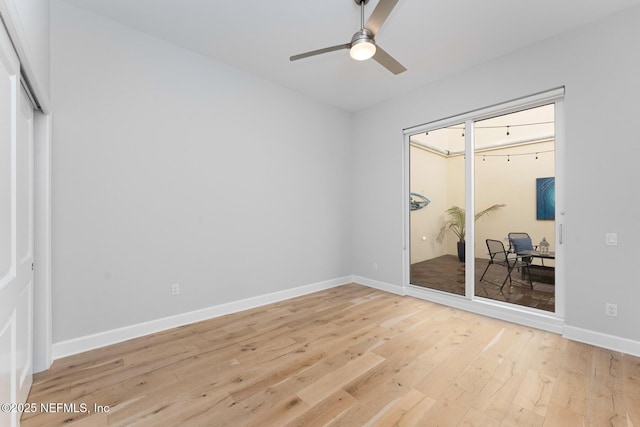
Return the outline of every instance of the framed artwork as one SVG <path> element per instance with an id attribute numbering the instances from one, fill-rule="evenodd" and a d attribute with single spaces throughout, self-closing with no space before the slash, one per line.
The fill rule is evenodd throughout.
<path id="1" fill-rule="evenodd" d="M 536 178 L 536 195 L 537 199 L 536 208 L 536 216 L 537 220 L 555 220 L 555 177 L 546 177 L 544 178 Z"/>

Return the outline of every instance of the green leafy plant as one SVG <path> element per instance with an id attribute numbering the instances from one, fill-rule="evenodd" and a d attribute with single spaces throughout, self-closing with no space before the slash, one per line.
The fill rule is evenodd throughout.
<path id="1" fill-rule="evenodd" d="M 466 233 L 465 218 L 465 210 L 457 206 L 453 206 L 444 212 L 449 215 L 449 219 L 440 230 L 436 239 L 438 242 L 442 242 L 447 231 L 450 230 L 457 236 L 459 242 L 464 242 Z M 483 216 L 506 206 L 505 204 L 494 204 L 488 208 L 475 214 L 474 220 L 476 220 Z"/>

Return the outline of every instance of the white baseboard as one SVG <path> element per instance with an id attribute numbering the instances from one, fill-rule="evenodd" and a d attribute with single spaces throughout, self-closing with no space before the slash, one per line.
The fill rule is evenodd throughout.
<path id="1" fill-rule="evenodd" d="M 343 277 L 236 301 L 150 321 L 60 342 L 53 344 L 53 360 L 173 328 L 281 301 L 332 288 L 354 282 L 369 287 L 399 295 L 407 295 L 504 320 L 562 334 L 565 338 L 640 357 L 640 342 L 571 326 L 564 325 L 561 319 L 536 315 L 518 309 L 506 314 L 503 310 L 498 310 L 489 302 L 479 305 L 462 298 L 414 289 L 410 285 L 407 289 L 403 286 L 378 281 L 359 276 L 346 276 Z"/>
<path id="2" fill-rule="evenodd" d="M 352 281 L 359 284 L 380 290 L 392 293 L 403 296 L 405 295 L 405 291 L 403 285 L 396 285 L 378 281 L 360 276 L 352 276 Z"/>
<path id="3" fill-rule="evenodd" d="M 171 316 L 77 338 L 60 342 L 53 344 L 53 360 L 117 343 L 169 329 L 242 311 L 332 288 L 354 282 L 352 276 L 343 277 L 258 296 Z"/>
<path id="4" fill-rule="evenodd" d="M 565 326 L 563 336 L 568 339 L 620 352 L 634 356 L 640 357 L 640 342 L 616 336 L 593 331 L 571 326 Z"/>
<path id="5" fill-rule="evenodd" d="M 517 307 L 509 307 L 486 300 L 479 300 L 471 301 L 465 298 L 440 292 L 427 290 L 409 286 L 406 291 L 406 295 L 419 298 L 487 316 L 560 334 L 565 338 L 639 357 L 640 357 L 640 342 L 624 338 L 566 325 L 563 319 L 554 316 Z"/>

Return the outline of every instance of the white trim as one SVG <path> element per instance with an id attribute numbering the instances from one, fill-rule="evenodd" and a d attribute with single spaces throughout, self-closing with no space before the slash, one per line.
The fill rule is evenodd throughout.
<path id="1" fill-rule="evenodd" d="M 359 276 L 353 276 L 352 279 L 353 282 L 359 284 L 372 288 L 402 296 L 406 295 L 404 287 L 400 285 L 391 284 Z"/>
<path id="2" fill-rule="evenodd" d="M 480 120 L 510 113 L 516 111 L 535 107 L 554 102 L 563 97 L 565 92 L 564 86 L 557 88 L 494 105 L 470 111 L 460 114 L 435 121 L 410 127 L 402 130 L 405 135 L 420 133 L 454 125 L 460 124 L 468 120 Z"/>
<path id="3" fill-rule="evenodd" d="M 403 203 L 402 216 L 403 237 L 402 258 L 403 265 L 402 266 L 403 275 L 402 290 L 403 294 L 407 284 L 410 283 L 410 245 L 411 240 L 410 229 L 410 156 L 410 145 L 411 143 L 409 134 L 404 134 L 402 148 L 402 163 L 401 167 L 402 173 L 402 186 L 401 191 Z"/>
<path id="4" fill-rule="evenodd" d="M 44 371 L 50 367 L 53 361 L 52 348 L 52 292 L 51 288 L 52 274 L 52 207 L 51 203 L 52 139 L 52 116 L 43 114 L 39 111 L 34 111 L 34 267 L 34 302 L 33 368 L 34 372 Z"/>
<path id="5" fill-rule="evenodd" d="M 403 291 L 408 288 L 410 283 L 411 251 L 411 222 L 409 205 L 410 201 L 411 181 L 410 165 L 411 159 L 411 135 L 418 133 L 416 127 L 402 130 L 404 136 L 402 150 L 402 174 L 403 178 L 402 183 L 403 187 L 401 191 L 403 196 L 403 216 L 402 220 L 403 232 L 403 251 L 402 255 L 403 269 Z"/>
<path id="6" fill-rule="evenodd" d="M 472 117 L 468 117 L 465 121 L 465 153 L 471 153 L 464 158 L 465 168 L 465 175 L 464 179 L 465 185 L 464 191 L 465 195 L 465 212 L 475 212 L 475 156 L 473 155 L 475 148 L 475 136 L 474 121 Z M 472 297 L 475 293 L 475 244 L 467 245 L 465 241 L 465 293 L 468 300 L 472 300 Z M 472 243 L 475 242 L 475 220 L 473 215 L 465 215 L 465 222 L 466 236 L 473 236 Z"/>
<path id="7" fill-rule="evenodd" d="M 554 108 L 555 116 L 554 120 L 555 126 L 555 179 L 556 183 L 555 190 L 555 199 L 556 203 L 555 212 L 555 246 L 556 258 L 562 261 L 556 263 L 555 274 L 555 312 L 558 317 L 565 318 L 566 314 L 566 291 L 565 270 L 566 266 L 565 261 L 565 248 L 562 236 L 563 227 L 565 222 L 566 204 L 566 178 L 566 151 L 564 98 L 556 99 Z"/>
<path id="8" fill-rule="evenodd" d="M 413 297 L 513 323 L 561 334 L 566 338 L 640 357 L 640 342 L 573 327 L 565 326 L 562 319 L 530 309 L 515 306 L 509 307 L 487 300 L 479 299 L 469 300 L 463 297 L 412 286 L 405 287 L 358 276 L 346 276 L 344 277 L 250 298 L 142 323 L 102 332 L 53 344 L 53 358 L 57 359 L 154 333 L 196 322 L 210 319 L 325 290 L 350 283 L 354 283 L 394 294 Z"/>
<path id="9" fill-rule="evenodd" d="M 602 333 L 571 326 L 565 326 L 563 336 L 565 338 L 595 346 L 625 353 L 633 356 L 640 357 L 640 342 L 620 337 Z"/>
<path id="10" fill-rule="evenodd" d="M 53 358 L 57 359 L 102 347 L 173 328 L 242 311 L 289 299 L 347 284 L 353 281 L 351 276 L 343 277 L 249 298 L 167 317 L 97 333 L 60 342 L 53 344 Z"/>
<path id="11" fill-rule="evenodd" d="M 410 285 L 406 287 L 406 295 L 471 312 L 489 317 L 507 321 L 513 323 L 561 334 L 564 328 L 564 321 L 558 317 L 536 310 L 518 306 L 502 304 L 488 300 L 478 298 L 468 299 L 462 296 L 431 290 Z"/>

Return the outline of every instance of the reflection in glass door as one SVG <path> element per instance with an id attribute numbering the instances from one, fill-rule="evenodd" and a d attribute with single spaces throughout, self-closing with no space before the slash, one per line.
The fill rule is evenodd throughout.
<path id="1" fill-rule="evenodd" d="M 476 215 L 488 209 L 490 211 L 475 221 L 475 296 L 487 298 L 551 312 L 555 312 L 555 257 L 554 252 L 555 230 L 555 147 L 554 104 L 551 104 L 474 122 L 474 195 Z"/>
<path id="2" fill-rule="evenodd" d="M 465 198 L 465 124 L 462 124 L 431 130 L 410 136 L 409 159 L 410 201 L 410 283 L 413 285 L 454 294 L 465 295 L 465 220 L 464 216 Z"/>

